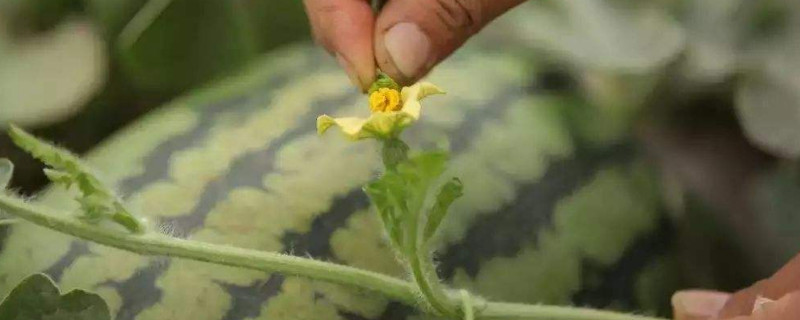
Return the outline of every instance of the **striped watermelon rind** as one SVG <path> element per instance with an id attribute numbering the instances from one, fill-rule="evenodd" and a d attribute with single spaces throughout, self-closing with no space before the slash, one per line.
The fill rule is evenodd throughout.
<path id="1" fill-rule="evenodd" d="M 430 76 L 433 83 L 447 83 L 449 95 L 426 102 L 426 117 L 404 134 L 414 149 L 448 149 L 453 155 L 447 175 L 462 177 L 465 195 L 453 206 L 436 241 L 440 275 L 453 287 L 468 289 L 487 298 L 505 301 L 588 305 L 625 309 L 654 308 L 664 301 L 672 270 L 664 218 L 655 174 L 629 136 L 621 134 L 591 139 L 575 127 L 590 117 L 601 119 L 603 114 L 571 92 L 549 92 L 539 84 L 531 62 L 514 54 L 473 47 L 461 51 Z M 333 135 L 317 137 L 313 121 L 318 114 L 346 115 L 365 110 L 364 101 L 328 56 L 302 45 L 274 53 L 240 75 L 176 101 L 151 114 L 112 137 L 87 156 L 88 162 L 104 174 L 103 180 L 123 193 L 135 211 L 162 225 L 163 231 L 179 237 L 261 250 L 289 252 L 402 277 L 406 274 L 389 249 L 361 186 L 376 175 L 381 162 L 375 144 L 353 144 Z M 82 288 L 96 291 L 107 300 L 116 319 L 372 319 L 411 316 L 412 309 L 374 294 L 321 282 L 175 259 L 149 258 L 81 241 L 27 224 L 1 229 L 5 239 L 0 254 L 0 293 L 4 293 L 29 273 L 42 270 L 58 281 L 63 289 Z M 66 210 L 76 209 L 71 193 L 51 189 L 40 197 L 40 203 Z"/>

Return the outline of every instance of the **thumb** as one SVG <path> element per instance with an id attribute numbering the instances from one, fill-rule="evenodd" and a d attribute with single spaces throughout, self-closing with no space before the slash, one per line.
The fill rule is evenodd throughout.
<path id="1" fill-rule="evenodd" d="M 387 2 L 376 21 L 375 30 L 375 56 L 380 69 L 405 85 L 415 81 L 423 76 L 436 64 L 448 56 L 484 26 L 506 11 L 525 1 L 523 0 L 396 0 Z"/>

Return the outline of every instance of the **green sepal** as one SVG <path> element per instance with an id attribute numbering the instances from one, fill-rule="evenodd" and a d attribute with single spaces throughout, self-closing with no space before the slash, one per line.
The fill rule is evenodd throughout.
<path id="1" fill-rule="evenodd" d="M 463 185 L 459 178 L 452 178 L 451 180 L 444 184 L 441 188 L 433 206 L 429 211 L 423 235 L 423 241 L 427 241 L 435 234 L 446 215 L 451 204 L 463 195 Z"/>
<path id="2" fill-rule="evenodd" d="M 121 225 L 131 232 L 140 233 L 145 230 L 145 225 L 125 208 L 120 199 L 108 186 L 104 185 L 96 175 L 74 154 L 43 141 L 12 125 L 9 129 L 9 135 L 14 143 L 51 168 L 44 169 L 47 177 L 56 183 L 69 187 L 75 184 L 81 193 L 76 199 L 80 204 L 83 211 L 80 218 L 91 223 L 97 223 L 105 219 L 109 219 Z"/>
<path id="3" fill-rule="evenodd" d="M 48 319 L 71 320 L 111 320 L 109 308 L 106 303 L 99 295 L 81 290 L 73 290 L 63 295 L 53 281 L 47 276 L 43 274 L 33 274 L 18 284 L 0 304 L 0 319 Z"/>
<path id="4" fill-rule="evenodd" d="M 369 89 L 367 94 L 369 95 L 381 88 L 387 88 L 396 90 L 400 91 L 401 87 L 390 77 L 386 74 L 382 72 L 378 72 L 376 79 L 372 84 Z"/>
<path id="5" fill-rule="evenodd" d="M 14 167 L 13 163 L 9 160 L 4 158 L 0 158 L 0 190 L 7 188 L 13 176 Z"/>

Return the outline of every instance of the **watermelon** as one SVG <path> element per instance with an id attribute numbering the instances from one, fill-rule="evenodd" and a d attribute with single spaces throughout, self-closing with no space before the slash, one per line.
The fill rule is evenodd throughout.
<path id="1" fill-rule="evenodd" d="M 447 284 L 494 300 L 588 306 L 649 313 L 661 312 L 675 281 L 675 264 L 670 252 L 670 232 L 656 174 L 624 123 L 583 99 L 563 73 L 550 71 L 529 57 L 473 44 L 457 53 L 428 78 L 450 93 L 428 99 L 421 122 L 403 134 L 413 149 L 447 149 L 452 155 L 446 176 L 459 176 L 465 185 L 464 196 L 454 204 L 436 239 L 438 272 Z M 175 237 L 261 250 L 278 251 L 367 269 L 397 277 L 407 277 L 388 245 L 362 186 L 379 174 L 380 160 L 377 142 L 351 143 L 333 133 L 317 136 L 314 119 L 322 113 L 337 116 L 368 112 L 365 97 L 354 90 L 335 62 L 321 51 L 305 44 L 276 51 L 239 75 L 170 103 L 122 130 L 87 155 L 87 160 L 126 198 L 132 209 Z M 0 294 L 7 294 L 16 283 L 33 272 L 45 272 L 65 290 L 79 288 L 97 292 L 107 301 L 116 320 L 275 319 L 401 319 L 418 317 L 414 308 L 370 292 L 317 281 L 178 259 L 142 256 L 80 240 L 25 223 L 0 229 Z M 71 192 L 51 188 L 36 201 L 63 210 L 77 210 Z"/>

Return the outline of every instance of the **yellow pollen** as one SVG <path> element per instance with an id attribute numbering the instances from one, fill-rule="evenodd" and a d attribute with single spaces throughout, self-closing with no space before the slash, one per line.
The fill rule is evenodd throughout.
<path id="1" fill-rule="evenodd" d="M 398 111 L 402 108 L 400 101 L 400 94 L 397 90 L 386 88 L 380 88 L 372 93 L 369 97 L 369 107 L 372 112 L 381 112 Z"/>

